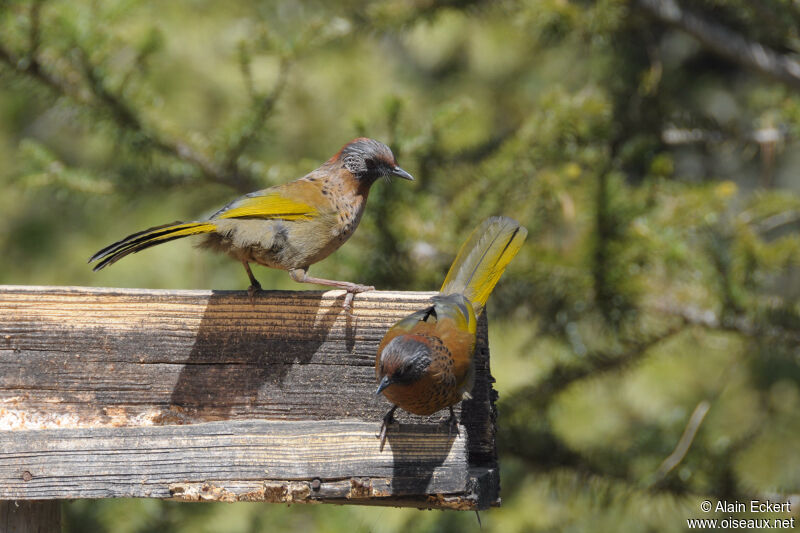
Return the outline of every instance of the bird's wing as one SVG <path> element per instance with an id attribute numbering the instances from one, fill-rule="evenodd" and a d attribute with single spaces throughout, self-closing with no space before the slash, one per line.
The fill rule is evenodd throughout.
<path id="1" fill-rule="evenodd" d="M 238 198 L 215 213 L 210 219 L 225 218 L 252 218 L 294 220 L 310 220 L 319 214 L 319 208 L 326 205 L 329 201 L 322 193 L 318 182 L 313 182 L 306 179 L 301 179 L 286 184 L 254 192 Z"/>
<path id="2" fill-rule="evenodd" d="M 308 204 L 284 195 L 277 191 L 268 190 L 262 192 L 254 193 L 244 196 L 229 204 L 213 215 L 211 219 L 224 218 L 251 218 L 297 220 L 309 220 L 317 215 L 317 209 Z"/>
<path id="3" fill-rule="evenodd" d="M 407 332 L 412 331 L 421 322 L 428 322 L 435 323 L 437 319 L 434 305 L 427 308 L 419 310 L 407 316 L 394 324 L 393 328 L 401 329 Z"/>

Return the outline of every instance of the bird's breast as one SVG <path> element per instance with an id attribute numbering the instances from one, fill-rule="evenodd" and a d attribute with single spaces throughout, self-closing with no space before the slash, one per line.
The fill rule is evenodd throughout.
<path id="1" fill-rule="evenodd" d="M 429 373 L 413 383 L 407 384 L 393 384 L 386 388 L 383 392 L 387 399 L 394 404 L 411 413 L 424 416 L 430 415 L 457 403 L 461 400 L 461 396 L 454 384 L 444 381 Z"/>
<path id="2" fill-rule="evenodd" d="M 420 378 L 410 383 L 395 383 L 383 390 L 387 399 L 409 412 L 420 415 L 429 415 L 460 402 L 464 390 L 463 386 L 470 367 L 458 364 L 460 359 L 464 359 L 466 354 L 454 354 L 453 350 L 469 349 L 469 347 L 458 344 L 451 346 L 447 344 L 446 340 L 437 335 L 432 335 L 436 327 L 421 321 L 418 327 L 413 328 L 413 332 L 404 335 L 411 336 L 427 345 L 430 349 L 431 361 L 424 373 Z M 379 364 L 376 360 L 376 374 L 380 373 Z M 379 354 L 383 351 L 380 347 Z"/>
<path id="3" fill-rule="evenodd" d="M 363 213 L 365 204 L 365 198 L 359 194 L 350 194 L 334 197 L 333 208 L 336 219 L 336 223 L 332 229 L 332 235 L 340 244 L 344 242 L 353 234 L 359 223 Z"/>

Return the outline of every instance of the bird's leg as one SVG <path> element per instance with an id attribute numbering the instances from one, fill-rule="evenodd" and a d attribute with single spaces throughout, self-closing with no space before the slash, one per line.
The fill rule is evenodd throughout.
<path id="1" fill-rule="evenodd" d="M 250 280 L 251 284 L 248 288 L 248 293 L 250 297 L 251 304 L 254 304 L 254 297 L 255 293 L 262 290 L 262 288 L 260 284 L 253 274 L 247 261 L 241 261 L 247 273 Z"/>
<path id="2" fill-rule="evenodd" d="M 393 407 L 384 415 L 383 420 L 379 434 L 375 436 L 380 438 L 380 446 L 379 451 L 383 451 L 384 446 L 385 442 L 387 436 L 388 426 L 394 422 L 394 413 L 398 406 L 393 404 Z"/>
<path id="3" fill-rule="evenodd" d="M 299 283 L 309 283 L 334 287 L 346 290 L 347 294 L 345 299 L 344 306 L 346 310 L 350 309 L 354 295 L 358 293 L 374 290 L 373 286 L 362 285 L 350 282 L 334 280 L 312 277 L 308 275 L 306 269 L 297 269 L 289 270 L 289 274 L 293 280 Z"/>
<path id="4" fill-rule="evenodd" d="M 449 427 L 448 432 L 448 436 L 451 435 L 453 430 L 455 430 L 456 435 L 461 435 L 458 426 L 458 421 L 455 414 L 452 405 L 449 408 L 450 415 L 447 422 Z"/>

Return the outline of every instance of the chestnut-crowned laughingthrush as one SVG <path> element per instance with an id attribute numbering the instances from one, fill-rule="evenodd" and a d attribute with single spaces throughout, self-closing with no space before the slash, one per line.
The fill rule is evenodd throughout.
<path id="1" fill-rule="evenodd" d="M 382 452 L 388 428 L 398 407 L 416 415 L 428 415 L 449 407 L 451 425 L 456 422 L 452 406 L 463 399 L 468 399 L 474 383 L 474 355 L 476 340 L 477 317 L 481 314 L 489 296 L 506 267 L 522 246 L 528 231 L 514 220 L 507 217 L 491 217 L 475 229 L 461 248 L 452 264 L 438 295 L 433 297 L 431 306 L 420 310 L 399 321 L 389 329 L 378 348 L 375 364 L 376 377 L 379 383 L 376 394 L 383 393 L 393 406 L 384 417 L 379 435 Z"/>
<path id="2" fill-rule="evenodd" d="M 365 138 L 358 138 L 345 145 L 341 150 L 316 170 L 294 181 L 247 194 L 231 202 L 205 220 L 184 223 L 178 222 L 154 227 L 131 235 L 97 252 L 88 262 L 99 261 L 93 270 L 99 270 L 130 254 L 161 243 L 196 234 L 206 234 L 202 246 L 226 253 L 243 264 L 251 283 L 249 290 L 251 296 L 262 288 L 250 269 L 250 262 L 288 271 L 293 281 L 330 286 L 347 290 L 345 307 L 349 307 L 353 294 L 374 288 L 350 282 L 316 278 L 308 275 L 309 266 L 325 258 L 340 247 L 354 232 L 362 216 L 370 188 L 377 179 L 395 177 L 413 180 L 411 175 L 399 167 L 391 150 L 381 142 Z"/>

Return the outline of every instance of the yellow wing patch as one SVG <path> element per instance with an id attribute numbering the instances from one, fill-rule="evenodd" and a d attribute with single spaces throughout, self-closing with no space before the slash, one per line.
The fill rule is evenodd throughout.
<path id="1" fill-rule="evenodd" d="M 287 198 L 275 193 L 271 193 L 260 196 L 245 197 L 237 201 L 228 209 L 219 214 L 216 218 L 254 218 L 296 220 L 310 220 L 317 215 L 317 210 L 313 207 L 304 203 Z"/>

